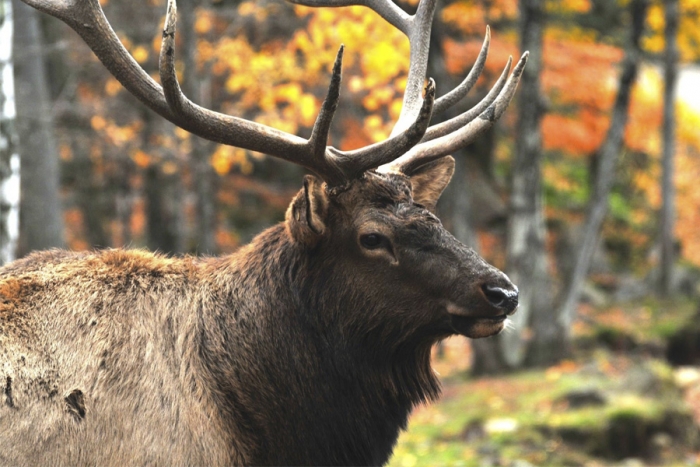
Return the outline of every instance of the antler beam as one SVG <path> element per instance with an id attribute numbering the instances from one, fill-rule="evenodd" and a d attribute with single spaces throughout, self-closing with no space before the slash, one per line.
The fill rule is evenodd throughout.
<path id="1" fill-rule="evenodd" d="M 426 76 L 431 28 L 437 0 L 421 0 L 415 15 L 408 15 L 390 0 L 289 0 L 293 3 L 317 7 L 334 7 L 360 5 L 368 6 L 409 38 L 411 58 L 402 110 L 389 139 L 352 151 L 341 151 L 327 145 L 329 130 L 339 99 L 343 47 L 339 49 L 327 94 L 309 140 L 254 122 L 205 109 L 190 101 L 182 92 L 176 77 L 174 40 L 177 12 L 175 0 L 168 1 L 160 60 L 160 72 L 162 87 L 145 72 L 122 45 L 106 19 L 98 0 L 22 0 L 27 4 L 62 20 L 76 31 L 121 84 L 151 109 L 178 126 L 196 135 L 215 142 L 264 153 L 304 166 L 324 179 L 330 186 L 342 184 L 369 169 L 378 167 L 382 170 L 408 170 L 467 145 L 499 117 L 512 98 L 526 59 L 525 54 L 506 82 L 510 62 L 492 90 L 477 106 L 457 117 L 428 129 L 432 111 L 443 111 L 462 99 L 477 81 L 484 67 L 490 41 L 490 32 L 488 27 L 482 48 L 472 69 L 462 83 L 449 93 L 435 100 L 435 88 L 432 80 L 423 88 Z"/>

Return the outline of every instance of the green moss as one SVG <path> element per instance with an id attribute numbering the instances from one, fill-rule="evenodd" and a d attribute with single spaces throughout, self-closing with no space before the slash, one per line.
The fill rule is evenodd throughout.
<path id="1" fill-rule="evenodd" d="M 516 460 L 524 460 L 534 465 L 582 465 L 595 459 L 643 455 L 651 436 L 659 430 L 672 434 L 677 429 L 669 426 L 669 420 L 677 424 L 679 433 L 691 424 L 688 413 L 673 383 L 673 373 L 668 365 L 660 361 L 612 361 L 619 357 L 601 350 L 590 354 L 585 365 L 575 364 L 547 370 L 529 371 L 497 378 L 478 380 L 453 379 L 447 384 L 449 396 L 437 404 L 419 409 L 409 426 L 409 430 L 401 436 L 390 466 L 483 465 L 484 459 L 491 459 L 495 465 L 509 465 Z M 567 406 L 567 394 L 584 389 L 604 394 L 607 403 L 573 409 Z M 613 373 L 615 364 L 643 383 L 635 385 Z"/>

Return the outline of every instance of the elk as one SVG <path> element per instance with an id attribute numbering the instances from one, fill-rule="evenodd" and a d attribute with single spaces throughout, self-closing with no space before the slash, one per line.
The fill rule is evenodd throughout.
<path id="1" fill-rule="evenodd" d="M 430 126 L 431 113 L 443 111 L 464 97 L 483 70 L 490 40 L 489 31 L 472 70 L 458 87 L 436 100 L 432 79 L 424 87 L 431 23 L 437 0 L 422 0 L 414 16 L 407 14 L 389 0 L 295 0 L 305 5 L 334 7 L 355 4 L 367 5 L 409 37 L 412 58 L 401 114 L 390 139 L 349 152 L 327 146 L 327 136 L 339 98 L 342 46 L 333 69 L 329 90 L 308 141 L 263 125 L 201 108 L 182 95 L 174 69 L 175 0 L 168 1 L 160 60 L 161 87 L 132 59 L 117 39 L 96 0 L 23 0 L 73 27 L 123 86 L 161 116 L 198 136 L 289 160 L 311 171 L 288 208 L 285 221 L 266 230 L 239 251 L 224 257 L 168 257 L 143 251 L 118 249 L 89 252 L 46 251 L 33 254 L 0 268 L 0 465 L 199 466 L 250 465 L 384 465 L 414 405 L 439 397 L 440 385 L 430 366 L 430 349 L 437 341 L 457 333 L 474 339 L 498 334 L 517 306 L 518 290 L 507 277 L 449 234 L 434 214 L 436 202 L 454 172 L 452 152 L 470 143 L 501 116 L 513 96 L 527 58 L 526 52 L 510 74 L 510 59 L 493 89 L 474 108 L 446 122 Z"/>

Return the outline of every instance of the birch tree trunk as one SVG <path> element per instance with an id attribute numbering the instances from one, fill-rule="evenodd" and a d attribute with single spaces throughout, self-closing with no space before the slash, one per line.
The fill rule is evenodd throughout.
<path id="1" fill-rule="evenodd" d="M 675 260 L 674 244 L 675 202 L 674 169 L 675 141 L 675 90 L 676 86 L 678 53 L 677 38 L 679 15 L 679 9 L 678 0 L 665 0 L 665 40 L 664 63 L 664 94 L 662 142 L 663 140 L 662 171 L 661 242 L 660 289 L 662 295 L 667 296 L 671 294 L 673 281 L 673 268 Z"/>
<path id="2" fill-rule="evenodd" d="M 17 151 L 17 137 L 15 131 L 15 123 L 16 111 L 15 107 L 12 53 L 13 33 L 12 8 L 11 0 L 0 0 L 0 265 L 5 264 L 15 259 L 17 245 L 19 234 L 20 162 L 20 157 Z"/>
<path id="3" fill-rule="evenodd" d="M 540 77 L 542 65 L 542 41 L 545 17 L 543 0 L 523 0 L 519 1 L 521 50 L 528 50 L 530 55 L 520 83 L 517 128 L 510 200 L 510 213 L 507 248 L 507 272 L 512 281 L 520 288 L 519 310 L 512 318 L 514 329 L 499 336 L 501 357 L 507 367 L 516 368 L 522 366 L 527 354 L 527 343 L 524 338 L 525 331 L 533 319 L 539 326 L 536 330 L 535 339 L 542 339 L 545 330 L 557 336 L 558 332 L 550 330 L 544 326 L 552 323 L 551 284 L 548 272 L 545 244 L 546 232 L 543 213 L 543 190 L 541 178 L 541 120 L 544 110 L 540 86 Z"/>
<path id="4" fill-rule="evenodd" d="M 13 6 L 15 27 L 14 36 L 14 56 L 17 109 L 17 128 L 22 169 L 21 178 L 20 234 L 19 256 L 32 251 L 65 246 L 63 213 L 60 192 L 60 171 L 57 144 L 55 139 L 51 97 L 48 86 L 45 62 L 45 47 L 37 11 L 17 0 L 13 0 Z"/>
<path id="5" fill-rule="evenodd" d="M 608 209 L 608 197 L 614 181 L 616 163 L 623 144 L 624 131 L 628 117 L 628 110 L 632 86 L 636 78 L 639 61 L 641 56 L 640 39 L 643 32 L 648 0 L 633 0 L 630 4 L 632 23 L 630 40 L 625 52 L 618 88 L 609 129 L 604 142 L 599 150 L 599 158 L 597 174 L 580 242 L 575 252 L 575 260 L 572 273 L 565 285 L 560 302 L 557 318 L 564 330 L 569 334 L 575 315 L 582 286 L 586 278 L 599 237 L 602 224 Z"/>

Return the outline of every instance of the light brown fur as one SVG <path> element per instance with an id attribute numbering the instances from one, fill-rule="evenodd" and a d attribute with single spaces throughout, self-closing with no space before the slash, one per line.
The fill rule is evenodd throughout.
<path id="1" fill-rule="evenodd" d="M 201 272 L 209 267 L 206 261 L 164 258 L 142 251 L 107 250 L 90 254 L 63 255 L 60 263 L 52 262 L 56 252 L 37 253 L 9 268 L 16 276 L 0 280 L 0 341 L 1 355 L 0 380 L 4 388 L 4 406 L 0 411 L 0 426 L 13 432 L 0 435 L 0 465 L 112 465 L 117 458 L 124 465 L 168 465 L 167 459 L 182 459 L 182 465 L 224 465 L 231 462 L 230 441 L 209 429 L 204 437 L 204 427 L 220 425 L 216 411 L 200 387 L 194 341 L 196 326 L 191 310 L 197 308 L 203 292 L 212 285 L 201 279 Z M 77 389 L 85 395 L 85 416 L 81 419 L 66 415 L 74 408 L 64 399 Z M 3 458 L 8 453 L 17 453 L 17 440 L 40 449 L 25 450 L 25 458 Z M 96 445 L 100 448 L 86 451 L 79 446 Z M 150 450 L 132 449 L 133 446 L 149 446 Z"/>

